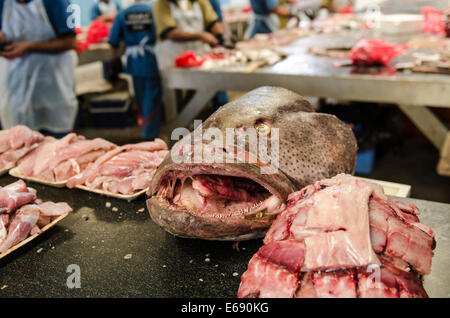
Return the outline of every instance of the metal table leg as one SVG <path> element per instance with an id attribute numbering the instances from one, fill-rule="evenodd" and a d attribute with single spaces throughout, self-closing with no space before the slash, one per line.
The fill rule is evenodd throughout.
<path id="1" fill-rule="evenodd" d="M 191 100 L 185 107 L 183 110 L 169 125 L 170 130 L 181 127 L 187 127 L 200 113 L 204 108 L 209 101 L 217 94 L 217 90 L 207 89 L 200 89 L 195 92 L 194 96 Z"/>
<path id="2" fill-rule="evenodd" d="M 164 86 L 163 89 L 163 97 L 165 112 L 165 119 L 167 123 L 168 123 L 176 119 L 178 112 L 176 93 L 175 89 L 171 89 Z"/>

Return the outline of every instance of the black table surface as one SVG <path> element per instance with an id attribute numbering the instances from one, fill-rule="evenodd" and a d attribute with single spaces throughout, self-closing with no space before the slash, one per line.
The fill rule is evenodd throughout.
<path id="1" fill-rule="evenodd" d="M 37 238 L 0 260 L 0 298 L 5 297 L 181 297 L 193 298 L 202 297 L 236 297 L 241 274 L 246 270 L 249 260 L 262 244 L 261 239 L 240 243 L 238 252 L 230 243 L 177 238 L 167 233 L 152 221 L 147 211 L 140 212 L 145 206 L 145 196 L 131 203 L 90 193 L 75 189 L 58 189 L 29 182 L 28 186 L 35 188 L 38 192 L 38 197 L 46 201 L 67 202 L 75 209 L 71 214 L 55 226 Z M 67 272 L 68 266 L 74 264 L 80 267 L 81 288 L 68 288 L 67 281 L 72 272 Z M 2 176 L 0 180 L 0 186 L 4 186 L 17 180 L 9 176 Z M 107 202 L 111 202 L 111 208 L 106 207 Z M 115 213 L 113 207 L 119 209 Z"/>
<path id="2" fill-rule="evenodd" d="M 28 185 L 36 189 L 40 199 L 57 202 L 66 201 L 73 207 L 74 211 L 57 225 L 22 247 L 0 260 L 0 298 L 11 297 L 140 297 L 171 298 L 236 298 L 241 276 L 252 256 L 262 245 L 262 239 L 239 243 L 239 250 L 233 249 L 233 242 L 219 242 L 177 238 L 167 233 L 152 221 L 145 207 L 145 197 L 129 202 L 105 197 L 75 189 L 57 189 L 28 182 Z M 421 221 L 431 227 L 436 234 L 437 246 L 434 252 L 431 274 L 425 277 L 424 286 L 430 297 L 450 297 L 450 277 L 447 272 L 450 259 L 450 205 L 413 199 L 400 199 L 418 206 L 421 212 Z M 69 265 L 79 265 L 81 288 L 68 288 L 67 281 L 71 281 L 73 271 L 67 272 Z M 4 176 L 0 178 L 0 187 L 15 182 L 15 178 Z M 105 207 L 109 201 L 111 207 Z"/>

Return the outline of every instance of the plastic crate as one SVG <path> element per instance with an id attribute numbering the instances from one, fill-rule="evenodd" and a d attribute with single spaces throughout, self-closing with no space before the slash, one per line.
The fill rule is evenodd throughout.
<path id="1" fill-rule="evenodd" d="M 366 175 L 372 173 L 374 168 L 375 162 L 376 152 L 375 148 L 374 148 L 367 150 L 358 152 L 357 156 L 356 173 Z"/>
<path id="2" fill-rule="evenodd" d="M 114 92 L 116 93 L 105 94 L 94 98 L 90 101 L 89 110 L 92 116 L 93 125 L 97 127 L 124 127 L 127 125 L 130 114 L 131 107 L 130 106 L 132 100 L 128 92 Z"/>

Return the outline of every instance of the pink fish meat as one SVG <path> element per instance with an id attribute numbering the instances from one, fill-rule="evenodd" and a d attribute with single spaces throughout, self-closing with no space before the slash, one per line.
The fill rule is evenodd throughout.
<path id="1" fill-rule="evenodd" d="M 433 232 L 419 221 L 417 207 L 389 199 L 385 195 L 381 186 L 346 175 L 339 176 L 318 182 L 290 195 L 286 209 L 277 218 L 268 232 L 264 241 L 265 245 L 255 254 L 242 278 L 238 293 L 238 297 L 281 297 L 285 298 L 304 297 L 427 297 L 418 275 L 430 273 L 435 242 Z"/>
<path id="2" fill-rule="evenodd" d="M 44 136 L 38 132 L 32 130 L 25 126 L 16 126 L 8 130 L 4 130 L 0 131 L 0 170 L 13 168 L 19 160 L 36 147 L 40 143 L 44 140 Z"/>
<path id="3" fill-rule="evenodd" d="M 79 185 L 84 185 L 91 189 L 104 191 L 116 194 L 130 195 L 142 190 L 147 189 L 150 185 L 152 177 L 160 163 L 162 162 L 168 153 L 168 148 L 164 141 L 157 139 L 153 142 L 146 142 L 130 145 L 126 145 L 110 151 L 97 159 L 95 163 L 89 164 L 83 173 L 70 179 L 67 184 L 70 189 Z"/>
<path id="4" fill-rule="evenodd" d="M 36 193 L 33 189 L 27 188 L 25 182 L 21 180 L 4 187 L 0 189 L 0 214 L 8 214 L 14 210 L 24 205 L 36 201 Z"/>
<path id="5" fill-rule="evenodd" d="M 89 163 L 94 161 L 105 153 L 115 148 L 115 145 L 103 139 L 99 138 L 92 140 L 87 140 L 83 137 L 75 134 L 70 134 L 59 140 L 48 138 L 36 149 L 30 153 L 20 161 L 17 168 L 20 174 L 25 177 L 33 177 L 42 180 L 52 182 L 63 182 L 74 176 L 79 174 L 86 168 Z"/>
<path id="6" fill-rule="evenodd" d="M 5 251 L 27 238 L 30 233 L 32 229 L 36 224 L 39 218 L 39 210 L 36 206 L 28 205 L 21 208 L 14 216 L 8 229 L 8 234 L 4 241 L 0 245 L 0 253 Z"/>

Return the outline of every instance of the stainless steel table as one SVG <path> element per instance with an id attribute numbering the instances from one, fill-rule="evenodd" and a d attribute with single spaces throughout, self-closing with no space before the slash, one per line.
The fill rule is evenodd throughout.
<path id="1" fill-rule="evenodd" d="M 445 75 L 421 74 L 369 75 L 355 74 L 351 67 L 339 68 L 333 66 L 334 58 L 312 56 L 307 51 L 311 46 L 333 48 L 345 46 L 352 47 L 360 38 L 378 36 L 364 31 L 324 35 L 316 35 L 300 39 L 284 48 L 289 57 L 273 66 L 259 69 L 253 73 L 247 74 L 238 69 L 226 69 L 211 71 L 196 69 L 170 69 L 162 72 L 163 82 L 165 89 L 166 114 L 170 128 L 185 127 L 200 113 L 212 97 L 220 90 L 247 91 L 262 86 L 281 86 L 299 93 L 305 96 L 310 96 L 353 101 L 388 103 L 397 104 L 400 108 L 417 126 L 434 145 L 440 150 L 449 131 L 445 126 L 427 107 L 450 107 L 450 76 Z M 181 112 L 177 112 L 175 89 L 196 90 L 196 94 Z M 396 38 L 395 41 L 402 42 L 407 39 Z"/>

